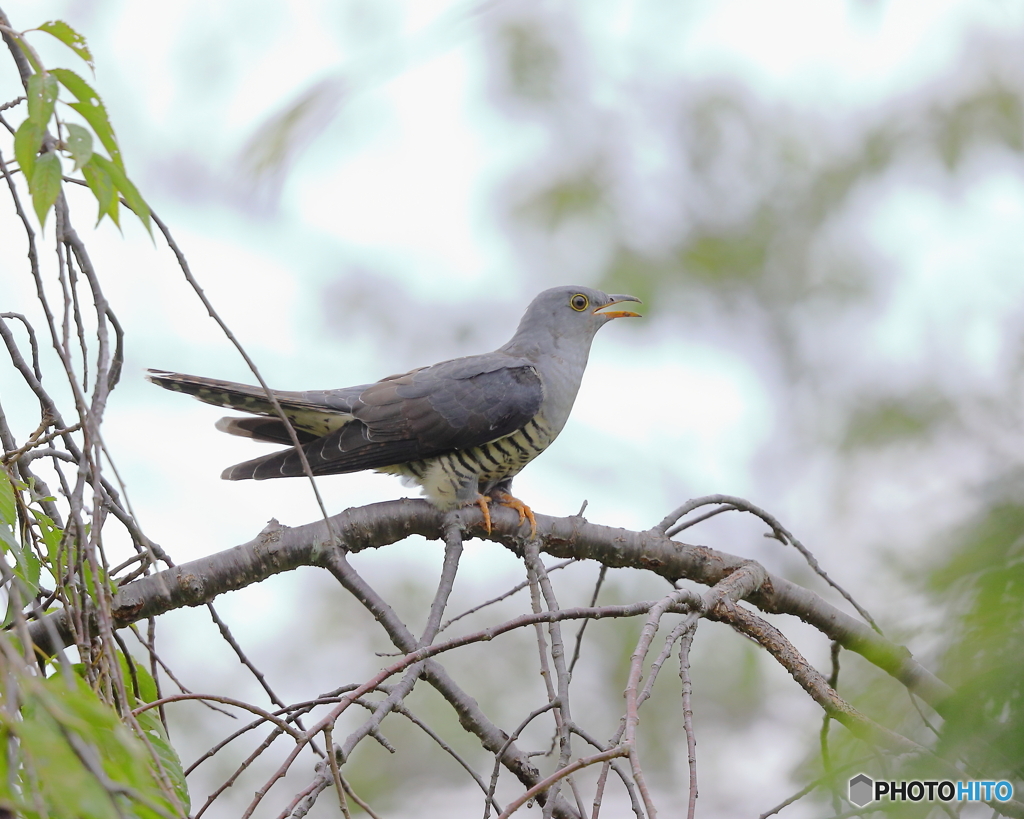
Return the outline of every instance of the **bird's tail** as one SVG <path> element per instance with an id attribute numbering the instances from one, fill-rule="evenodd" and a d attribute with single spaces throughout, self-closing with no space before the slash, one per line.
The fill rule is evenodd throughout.
<path id="1" fill-rule="evenodd" d="M 292 446 L 291 434 L 262 387 L 203 377 L 157 370 L 148 370 L 146 379 L 166 389 L 190 395 L 206 403 L 249 413 L 258 417 L 222 418 L 216 424 L 218 429 L 227 433 L 260 441 Z M 290 422 L 300 444 L 306 445 L 345 425 L 352 418 L 347 412 L 346 391 L 306 393 L 274 390 L 273 394 Z M 250 478 L 279 477 L 302 474 L 301 463 L 294 448 L 225 469 L 223 477 L 230 480 Z"/>
<path id="2" fill-rule="evenodd" d="M 276 415 L 274 408 L 262 387 L 203 377 L 150 369 L 146 376 L 149 381 L 166 389 L 191 395 L 205 403 L 261 415 Z M 274 391 L 275 395 L 283 405 L 289 402 L 290 393 Z"/>
<path id="3" fill-rule="evenodd" d="M 148 370 L 145 377 L 160 387 L 193 396 L 216 406 L 225 406 L 232 410 L 263 416 L 278 416 L 263 388 L 200 376 L 188 376 L 183 373 L 169 373 L 163 370 Z M 285 409 L 309 410 L 310 403 L 303 393 L 284 390 L 271 390 L 274 396 Z"/>

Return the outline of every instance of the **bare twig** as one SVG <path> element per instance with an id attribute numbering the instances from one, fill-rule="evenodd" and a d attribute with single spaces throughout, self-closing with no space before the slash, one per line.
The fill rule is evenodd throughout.
<path id="1" fill-rule="evenodd" d="M 828 575 L 811 552 L 797 539 L 773 516 L 764 510 L 741 498 L 727 495 L 713 495 L 691 500 L 668 515 L 654 528 L 670 537 L 695 523 L 710 517 L 718 511 L 727 511 L 734 510 L 747 512 L 761 519 L 771 528 L 773 537 L 782 543 L 793 547 L 799 551 L 813 571 L 845 598 L 875 631 L 881 635 L 881 631 L 869 613 L 844 589 Z M 703 516 L 696 521 L 685 523 L 676 522 L 691 511 L 701 506 L 711 504 L 722 504 L 724 508 Z"/>
<path id="2" fill-rule="evenodd" d="M 486 796 L 483 819 L 489 819 L 492 804 L 499 813 L 502 813 L 494 798 L 501 767 L 501 760 L 506 750 L 517 741 L 520 735 L 535 718 L 548 711 L 558 707 L 559 703 L 556 697 L 528 714 L 511 734 L 495 755 L 495 760 L 489 785 L 486 792 Z"/>
<path id="3" fill-rule="evenodd" d="M 687 814 L 688 819 L 694 819 L 698 792 L 698 787 L 696 763 L 696 742 L 692 722 L 693 714 L 691 697 L 692 693 L 692 685 L 689 673 L 689 654 L 696 628 L 696 622 L 692 627 L 688 628 L 682 636 L 679 652 L 679 671 L 682 689 L 682 702 L 685 734 L 687 739 L 687 753 L 689 780 Z"/>
<path id="4" fill-rule="evenodd" d="M 572 720 L 569 699 L 569 685 L 570 679 L 565 658 L 565 651 L 560 627 L 557 621 L 550 621 L 548 627 L 551 649 L 550 654 L 554 670 L 557 693 L 552 689 L 550 677 L 546 676 L 548 687 L 549 701 L 558 700 L 559 706 L 553 710 L 558 734 L 559 752 L 558 768 L 563 768 L 567 766 L 571 757 L 571 735 L 567 726 Z M 539 554 L 538 541 L 530 540 L 525 544 L 524 553 L 529 577 L 534 579 L 544 598 L 548 611 L 558 611 L 559 607 L 553 588 Z M 542 667 L 546 666 L 542 637 L 539 637 Z M 552 799 L 545 807 L 544 815 L 549 816 L 554 803 Z M 533 596 L 534 611 L 539 611 L 539 602 L 534 591 Z M 552 796 L 558 798 L 559 779 L 555 784 Z"/>
<path id="5" fill-rule="evenodd" d="M 511 597 L 529 586 L 529 579 L 517 584 L 507 591 L 478 605 L 466 610 L 444 622 L 438 631 L 443 631 L 457 621 Z M 549 574 L 580 562 L 572 558 L 546 568 Z"/>
<path id="6" fill-rule="evenodd" d="M 558 770 L 535 785 L 508 805 L 497 819 L 507 819 L 512 813 L 532 799 L 550 788 L 560 780 L 583 768 L 615 758 L 629 755 L 629 750 L 625 746 L 620 745 L 585 758 L 582 758 Z"/>
<path id="7" fill-rule="evenodd" d="M 332 727 L 329 725 L 324 727 L 325 742 L 327 749 L 327 758 L 338 797 L 339 801 L 339 806 L 345 819 L 350 819 L 350 815 L 346 798 L 345 791 L 337 761 L 334 742 L 333 743 Z"/>
<path id="8" fill-rule="evenodd" d="M 583 621 L 577 631 L 575 639 L 573 655 L 569 665 L 569 672 L 570 678 L 580 655 L 584 633 L 589 621 Z M 607 567 L 602 565 L 600 569 L 591 599 L 590 606 L 595 606 L 603 583 L 607 574 Z"/>

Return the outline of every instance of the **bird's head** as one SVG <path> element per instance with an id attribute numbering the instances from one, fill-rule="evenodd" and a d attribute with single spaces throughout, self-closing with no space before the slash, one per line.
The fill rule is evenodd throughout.
<path id="1" fill-rule="evenodd" d="M 529 305 L 509 346 L 524 349 L 553 342 L 557 348 L 567 344 L 577 344 L 589 349 L 589 345 L 597 331 L 612 319 L 626 317 L 640 317 L 637 313 L 627 310 L 609 310 L 613 306 L 625 302 L 641 302 L 638 298 L 630 295 L 618 294 L 610 295 L 595 289 L 571 284 L 542 291 Z"/>

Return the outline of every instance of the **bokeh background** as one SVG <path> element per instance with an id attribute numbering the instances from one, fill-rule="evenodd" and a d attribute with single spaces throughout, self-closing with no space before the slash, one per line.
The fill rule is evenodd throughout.
<path id="1" fill-rule="evenodd" d="M 504 343 L 536 291 L 573 281 L 642 297 L 646 316 L 602 331 L 571 421 L 556 445 L 517 479 L 517 494 L 548 515 L 576 514 L 585 499 L 591 521 L 645 529 L 688 498 L 717 492 L 743 496 L 779 517 L 895 639 L 968 693 L 942 742 L 989 749 L 981 775 L 1020 775 L 1022 618 L 1021 391 L 1024 368 L 1024 5 L 996 0 L 596 2 L 176 2 L 6 2 L 1 5 L 17 29 L 62 17 L 86 36 L 98 63 L 94 79 L 120 137 L 130 175 L 175 235 L 206 292 L 275 388 L 344 386 Z M 229 484 L 217 480 L 223 466 L 255 456 L 251 444 L 215 432 L 216 410 L 146 385 L 147 366 L 251 382 L 245 366 L 191 292 L 164 246 L 126 219 L 123 234 L 107 221 L 87 239 L 128 339 L 125 377 L 112 399 L 104 434 L 144 530 L 181 562 L 249 540 L 271 516 L 292 525 L 319 517 L 310 489 L 303 481 Z M 819 714 L 786 674 L 752 647 L 707 623 L 696 635 L 693 674 L 703 816 L 757 815 L 814 778 Z M 373 670 L 382 643 L 367 618 L 316 572 L 300 572 L 224 598 L 219 608 L 283 696 L 298 700 Z M 165 618 L 163 652 L 193 689 L 259 695 L 204 613 L 178 612 Z M 394 771 L 422 778 L 440 817 L 454 814 L 455 772 L 422 749 L 383 764 L 367 749 L 358 788 L 396 816 L 428 816 L 432 801 L 394 788 Z M 441 546 L 419 540 L 358 557 L 360 569 L 402 601 L 414 622 L 440 566 Z M 748 521 L 717 518 L 688 537 L 748 557 L 819 589 L 802 562 Z M 642 724 L 661 793 L 685 791 L 685 745 L 670 684 Z M 608 711 L 610 735 L 637 624 L 601 625 L 589 669 L 593 712 Z M 469 605 L 519 581 L 522 566 L 492 544 L 471 543 L 455 599 Z M 481 702 L 514 723 L 538 703 L 507 688 L 531 649 L 462 661 L 493 666 L 478 685 Z M 906 697 L 855 659 L 847 659 L 840 692 L 896 727 L 912 710 Z M 331 511 L 405 494 L 391 477 L 354 475 L 319 482 Z M 209 712 L 181 707 L 179 742 L 196 753 L 226 729 Z M 654 596 L 664 587 L 636 572 L 610 578 L 606 602 Z M 799 624 L 778 623 L 820 668 L 828 668 L 828 645 Z M 29 279 L 4 273 L 2 309 L 33 310 Z M 583 567 L 567 583 L 566 604 L 586 601 L 597 570 Z M 39 34 L 33 41 L 50 65 L 74 65 L 71 53 Z M 0 245 L 19 248 L 15 224 L 4 216 Z M 791 808 L 789 816 L 818 816 L 822 805 Z M 3 100 L 18 95 L 5 71 Z"/>

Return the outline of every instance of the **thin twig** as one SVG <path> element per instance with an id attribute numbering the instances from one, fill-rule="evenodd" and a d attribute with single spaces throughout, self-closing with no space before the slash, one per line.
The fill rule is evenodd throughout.
<path id="1" fill-rule="evenodd" d="M 583 768 L 615 758 L 629 755 L 629 749 L 623 745 L 619 745 L 610 749 L 576 761 L 556 771 L 535 785 L 511 802 L 497 819 L 507 819 L 516 810 L 539 794 L 547 790 L 564 778 Z"/>
<path id="2" fill-rule="evenodd" d="M 346 798 L 345 791 L 337 761 L 335 748 L 332 735 L 332 727 L 329 725 L 324 727 L 325 743 L 327 750 L 327 758 L 338 797 L 339 801 L 339 806 L 345 819 L 350 819 L 350 815 Z"/>
<path id="3" fill-rule="evenodd" d="M 687 740 L 687 751 L 689 782 L 688 795 L 687 818 L 694 819 L 698 792 L 698 786 L 696 762 L 696 741 L 692 723 L 693 714 L 692 705 L 692 684 L 689 673 L 689 655 L 696 628 L 696 621 L 691 628 L 687 629 L 680 640 L 679 659 L 679 671 L 681 682 L 681 688 L 684 726 L 684 730 Z"/>

